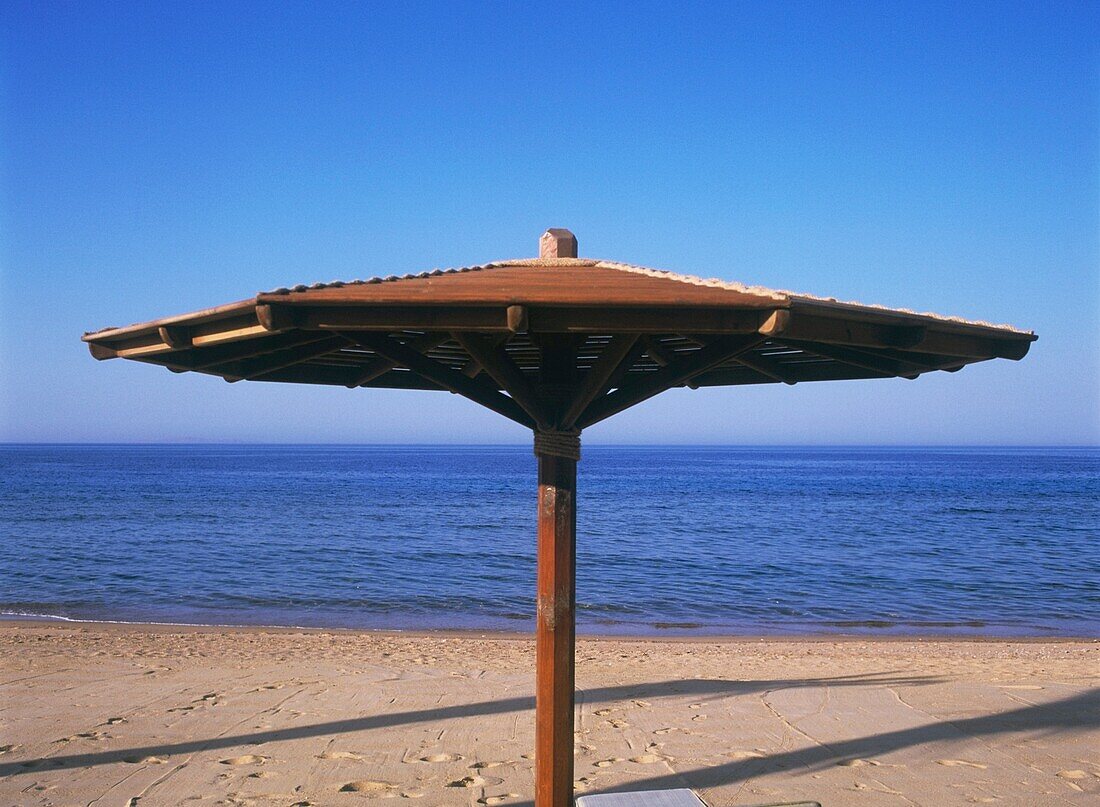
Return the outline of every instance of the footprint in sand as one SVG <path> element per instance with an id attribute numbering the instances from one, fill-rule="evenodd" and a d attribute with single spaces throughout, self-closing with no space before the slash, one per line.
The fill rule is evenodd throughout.
<path id="1" fill-rule="evenodd" d="M 165 764 L 167 761 L 167 757 L 147 755 L 145 756 L 130 756 L 123 759 L 124 762 L 130 764 Z"/>
<path id="2" fill-rule="evenodd" d="M 194 710 L 195 706 L 187 705 L 189 706 L 174 707 L 167 710 L 168 713 L 179 712 L 184 712 Z"/>
<path id="3" fill-rule="evenodd" d="M 362 760 L 362 756 L 352 752 L 340 751 L 327 751 L 315 756 L 319 759 L 330 760 Z"/>
<path id="4" fill-rule="evenodd" d="M 502 779 L 478 776 L 479 775 L 469 775 L 450 782 L 445 786 L 455 788 L 459 787 L 464 788 L 470 788 L 490 786 L 503 783 Z"/>
<path id="5" fill-rule="evenodd" d="M 593 783 L 593 779 L 589 777 L 582 777 L 574 782 L 574 792 L 585 792 L 589 790 Z"/>
<path id="6" fill-rule="evenodd" d="M 125 723 L 129 722 L 125 718 L 121 717 L 111 717 L 102 725 L 116 725 Z"/>
<path id="7" fill-rule="evenodd" d="M 724 754 L 726 757 L 737 761 L 749 759 L 755 759 L 762 758 L 766 755 L 760 752 L 752 750 L 738 750 Z"/>
<path id="8" fill-rule="evenodd" d="M 266 771 L 258 771 L 248 774 L 247 778 L 254 778 L 258 779 L 263 778 L 269 778 L 275 776 L 276 774 Z"/>
<path id="9" fill-rule="evenodd" d="M 12 744 L 9 744 L 0 746 L 0 756 L 17 750 L 19 746 Z"/>
<path id="10" fill-rule="evenodd" d="M 935 763 L 949 767 L 970 767 L 983 770 L 987 768 L 987 765 L 959 759 L 937 759 Z"/>
<path id="11" fill-rule="evenodd" d="M 356 780 L 345 784 L 339 788 L 339 792 L 374 793 L 379 793 L 387 791 L 393 788 L 393 785 L 387 782 L 374 780 Z"/>
<path id="12" fill-rule="evenodd" d="M 474 769 L 487 769 L 512 764 L 512 761 L 482 761 L 473 763 L 470 767 Z"/>
<path id="13" fill-rule="evenodd" d="M 642 708 L 650 708 L 651 704 L 649 702 L 642 700 L 634 700 L 633 702 L 637 707 Z"/>
<path id="14" fill-rule="evenodd" d="M 507 793 L 507 794 L 488 796 L 478 799 L 478 803 L 488 805 L 496 805 L 513 798 L 517 798 L 520 794 L 512 793 Z"/>
<path id="15" fill-rule="evenodd" d="M 703 714 L 699 714 L 701 715 L 696 715 L 692 717 L 692 721 L 702 721 L 707 719 L 707 715 Z"/>
<path id="16" fill-rule="evenodd" d="M 622 760 L 624 759 L 616 757 L 597 761 L 593 765 L 600 768 L 608 767 L 616 763 L 624 761 Z"/>
<path id="17" fill-rule="evenodd" d="M 427 755 L 419 758 L 417 761 L 427 763 L 441 763 L 458 761 L 464 759 L 461 755 L 453 753 L 442 752 Z"/>
<path id="18" fill-rule="evenodd" d="M 220 764 L 234 766 L 254 764 L 263 764 L 270 758 L 265 756 L 250 754 L 218 760 Z"/>
<path id="19" fill-rule="evenodd" d="M 625 728 L 631 726 L 627 721 L 619 719 L 610 719 L 612 720 L 605 721 L 605 723 L 617 729 Z"/>
<path id="20" fill-rule="evenodd" d="M 54 743 L 67 743 L 82 739 L 98 739 L 104 735 L 102 733 L 95 731 L 88 731 L 79 733 L 55 740 Z"/>
<path id="21" fill-rule="evenodd" d="M 875 766 L 879 766 L 882 764 L 878 761 L 873 759 L 854 758 L 840 761 L 836 764 L 840 766 L 849 767 Z"/>
<path id="22" fill-rule="evenodd" d="M 689 704 L 689 708 L 692 709 L 699 709 L 703 707 L 703 703 L 691 703 L 693 704 Z"/>
<path id="23" fill-rule="evenodd" d="M 405 791 L 400 794 L 402 798 L 411 799 L 418 799 L 424 796 L 424 792 L 414 791 Z"/>
<path id="24" fill-rule="evenodd" d="M 1056 773 L 1056 776 L 1064 779 L 1073 780 L 1086 779 L 1089 774 L 1083 770 L 1061 770 Z"/>
<path id="25" fill-rule="evenodd" d="M 605 716 L 610 714 L 612 710 L 608 708 L 602 708 L 594 711 L 593 714 L 596 716 Z"/>
<path id="26" fill-rule="evenodd" d="M 652 764 L 661 762 L 665 760 L 665 757 L 657 754 L 647 753 L 635 757 L 629 758 L 631 762 L 643 764 Z"/>

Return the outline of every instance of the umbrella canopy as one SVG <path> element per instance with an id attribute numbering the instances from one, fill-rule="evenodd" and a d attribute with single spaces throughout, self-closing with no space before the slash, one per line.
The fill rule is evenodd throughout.
<path id="1" fill-rule="evenodd" d="M 575 519 L 576 463 L 580 456 L 580 430 L 671 388 L 899 377 L 910 379 L 995 358 L 1022 359 L 1036 335 L 1006 326 L 860 304 L 577 257 L 577 240 L 568 230 L 550 229 L 540 238 L 540 257 L 408 275 L 277 289 L 242 301 L 179 316 L 84 334 L 95 359 L 120 357 L 164 366 L 175 372 L 195 371 L 240 380 L 451 391 L 532 429 L 539 470 L 536 732 L 536 807 L 564 807 L 572 802 Z"/>

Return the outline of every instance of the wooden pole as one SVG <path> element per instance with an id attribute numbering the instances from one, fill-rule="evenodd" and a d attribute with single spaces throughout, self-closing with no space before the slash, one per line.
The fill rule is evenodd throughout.
<path id="1" fill-rule="evenodd" d="M 537 559 L 536 686 L 536 807 L 571 807 L 573 803 L 574 738 L 575 584 L 576 476 L 580 442 L 576 432 L 536 432 L 535 451 L 538 461 L 538 536 Z"/>

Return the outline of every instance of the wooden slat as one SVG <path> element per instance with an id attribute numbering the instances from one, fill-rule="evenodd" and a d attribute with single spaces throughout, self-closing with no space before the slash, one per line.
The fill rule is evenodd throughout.
<path id="1" fill-rule="evenodd" d="M 264 376 L 276 371 L 318 358 L 337 351 L 351 343 L 343 336 L 336 335 L 329 338 L 268 355 L 217 366 L 214 371 L 231 382 L 243 380 L 262 380 Z"/>
<path id="2" fill-rule="evenodd" d="M 117 358 L 118 354 L 116 350 L 95 342 L 88 342 L 89 351 L 93 358 L 100 361 Z"/>
<path id="3" fill-rule="evenodd" d="M 363 388 L 411 389 L 449 391 L 443 387 L 413 372 L 400 369 L 395 369 L 363 385 Z"/>
<path id="4" fill-rule="evenodd" d="M 638 307 L 544 307 L 526 309 L 526 323 L 507 307 L 425 305 L 421 306 L 329 306 L 272 303 L 257 306 L 260 323 L 271 330 L 311 329 L 385 331 L 410 330 L 439 330 L 485 333 L 513 333 L 513 328 L 525 326 L 531 333 L 673 333 L 688 330 L 701 333 L 749 333 L 774 324 L 773 311 L 764 309 Z"/>
<path id="5" fill-rule="evenodd" d="M 351 331 L 344 334 L 348 339 L 393 361 L 398 365 L 409 369 L 451 391 L 464 396 L 529 428 L 534 428 L 536 422 L 512 399 L 467 377 L 462 374 L 383 334 Z"/>
<path id="6" fill-rule="evenodd" d="M 864 380 L 892 378 L 879 372 L 867 370 L 829 360 L 814 363 L 810 362 L 791 367 L 789 371 L 798 383 L 847 380 Z M 692 378 L 691 383 L 693 387 L 735 386 L 777 382 L 746 367 L 740 366 L 715 368 Z"/>
<path id="7" fill-rule="evenodd" d="M 470 357 L 462 368 L 461 372 L 469 378 L 475 378 L 481 373 L 483 369 L 481 365 L 477 360 Z M 496 334 L 491 337 L 493 346 L 500 345 L 506 343 L 511 335 L 508 334 Z"/>
<path id="8" fill-rule="evenodd" d="M 656 305 L 652 307 L 530 307 L 528 313 L 528 329 L 533 333 L 567 333 L 590 334 L 638 333 L 656 335 L 689 331 L 712 334 L 737 333 L 755 333 L 769 322 L 772 312 L 768 310 L 719 308 L 673 308 Z"/>
<path id="9" fill-rule="evenodd" d="M 789 309 L 793 316 L 803 317 L 807 316 L 870 324 L 877 324 L 899 329 L 896 347 L 907 347 L 918 334 L 904 335 L 907 329 L 917 330 L 924 328 L 947 334 L 980 337 L 995 340 L 1017 340 L 1029 343 L 1036 340 L 1036 335 L 1005 327 L 896 309 L 793 295 L 789 299 Z"/>
<path id="10" fill-rule="evenodd" d="M 577 420 L 594 399 L 606 393 L 617 377 L 621 377 L 635 361 L 640 350 L 638 343 L 639 337 L 635 334 L 613 336 L 586 375 L 560 418 L 559 428 L 570 429 L 574 427 Z"/>
<path id="11" fill-rule="evenodd" d="M 220 344 L 269 335 L 269 330 L 258 324 L 253 324 L 225 330 L 212 330 L 208 333 L 194 333 L 191 338 L 191 344 L 197 347 Z"/>
<path id="12" fill-rule="evenodd" d="M 848 355 L 872 358 L 883 358 L 894 361 L 900 366 L 914 371 L 923 372 L 938 370 L 949 372 L 954 372 L 965 366 L 966 361 L 957 358 L 908 353 L 898 350 L 876 350 L 868 348 L 849 348 L 842 348 Z"/>
<path id="13" fill-rule="evenodd" d="M 515 400 L 534 421 L 538 428 L 547 429 L 551 424 L 551 416 L 544 401 L 540 398 L 533 385 L 507 354 L 503 345 L 495 345 L 479 334 L 456 332 L 451 335 L 484 369 L 493 380 Z"/>
<path id="14" fill-rule="evenodd" d="M 320 332 L 289 332 L 291 333 L 266 334 L 261 338 L 201 348 L 193 348 L 174 352 L 156 357 L 150 357 L 152 361 L 177 369 L 201 371 L 214 370 L 220 365 L 275 353 L 288 349 L 329 339 L 331 334 Z"/>
<path id="15" fill-rule="evenodd" d="M 355 373 L 355 368 L 342 367 L 329 365 L 307 364 L 296 365 L 269 373 L 257 382 L 299 383 L 321 385 L 346 386 L 348 380 Z"/>
<path id="16" fill-rule="evenodd" d="M 192 337 L 191 330 L 188 326 L 170 325 L 163 325 L 158 328 L 158 333 L 162 341 L 173 349 L 180 349 L 192 347 Z"/>
<path id="17" fill-rule="evenodd" d="M 720 336 L 707 345 L 690 354 L 680 357 L 674 362 L 656 371 L 629 383 L 593 402 L 577 420 L 577 427 L 584 428 L 682 383 L 731 358 L 738 356 L 766 340 L 759 334 Z"/>
<path id="18" fill-rule="evenodd" d="M 913 336 L 917 331 L 903 332 L 901 336 L 895 326 L 864 322 L 857 319 L 841 319 L 794 311 L 788 328 L 783 334 L 783 338 L 808 343 L 819 343 L 880 349 L 903 349 L 907 352 L 935 354 L 976 359 L 1001 358 L 1020 359 L 1027 353 L 1031 342 L 1027 335 L 992 338 L 937 330 L 930 326 L 924 329 L 922 341 L 909 345 L 898 345 L 907 341 L 903 336 L 906 332 Z"/>
<path id="19" fill-rule="evenodd" d="M 762 356 L 756 353 L 748 353 L 735 357 L 734 361 L 776 381 L 790 385 L 797 383 L 797 379 L 792 376 L 790 372 L 777 362 L 767 357 Z"/>
<path id="20" fill-rule="evenodd" d="M 296 328 L 307 329 L 380 331 L 387 332 L 410 330 L 493 332 L 511 333 L 513 326 L 523 323 L 513 315 L 509 317 L 509 306 L 482 307 L 408 306 L 314 306 L 279 304 L 272 304 L 257 306 L 261 324 L 273 330 Z"/>
<path id="21" fill-rule="evenodd" d="M 391 360 L 386 358 L 377 358 L 364 367 L 360 375 L 356 377 L 349 387 L 365 386 L 372 381 L 393 369 L 397 364 Z M 445 333 L 430 333 L 413 340 L 409 345 L 414 349 L 422 353 L 432 349 L 447 341 L 450 337 Z"/>
<path id="22" fill-rule="evenodd" d="M 855 351 L 842 347 L 827 344 L 795 342 L 789 344 L 801 346 L 803 350 L 852 366 L 889 376 L 902 377 L 913 379 L 926 370 L 920 369 L 914 371 L 896 360 L 883 357 L 878 357 L 867 352 Z"/>
<path id="23" fill-rule="evenodd" d="M 656 336 L 647 335 L 642 337 L 645 347 L 646 354 L 659 366 L 666 366 L 674 360 L 675 355 L 669 351 L 664 347 Z"/>
<path id="24" fill-rule="evenodd" d="M 108 347 L 112 347 L 110 343 L 131 337 L 155 334 L 160 326 L 169 325 L 184 325 L 188 327 L 232 318 L 243 313 L 248 314 L 254 310 L 255 298 L 251 298 L 215 307 L 135 324 L 123 327 L 109 328 L 83 335 L 86 342 L 98 342 Z"/>

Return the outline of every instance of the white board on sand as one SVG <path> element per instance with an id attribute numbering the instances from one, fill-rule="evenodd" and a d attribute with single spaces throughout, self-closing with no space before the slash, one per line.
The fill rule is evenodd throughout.
<path id="1" fill-rule="evenodd" d="M 598 794 L 578 797 L 575 801 L 576 807 L 708 807 L 690 788 Z M 782 804 L 759 805 L 756 807 L 822 807 L 818 802 L 789 802 Z"/>

